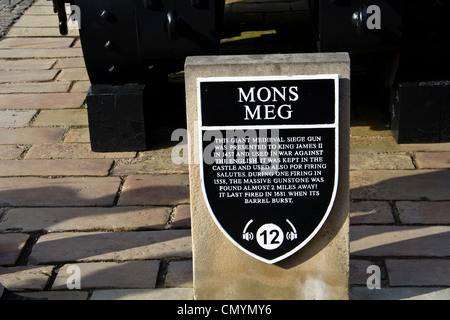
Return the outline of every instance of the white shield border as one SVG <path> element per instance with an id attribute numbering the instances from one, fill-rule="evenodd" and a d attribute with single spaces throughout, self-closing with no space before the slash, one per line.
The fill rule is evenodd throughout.
<path id="1" fill-rule="evenodd" d="M 327 219 L 334 205 L 338 189 L 339 173 L 339 74 L 320 74 L 318 75 L 275 76 L 264 76 L 222 77 L 201 77 L 197 78 L 198 127 L 198 132 L 197 136 L 199 139 L 198 145 L 199 151 L 200 174 L 203 196 L 209 212 L 216 225 L 227 238 L 230 241 L 237 247 L 244 252 L 258 260 L 268 264 L 274 264 L 283 260 L 291 256 L 297 252 L 313 239 L 323 226 Z M 204 170 L 203 151 L 203 131 L 214 130 L 243 130 L 254 129 L 256 126 L 259 129 L 313 129 L 326 128 L 335 130 L 335 169 L 334 186 L 331 199 L 326 212 L 323 218 L 314 231 L 305 240 L 292 250 L 277 258 L 270 260 L 263 258 L 244 248 L 230 236 L 217 219 L 210 205 L 205 188 L 203 170 Z M 319 80 L 322 79 L 334 80 L 335 86 L 335 122 L 331 124 L 297 125 L 267 125 L 257 126 L 253 125 L 249 126 L 203 126 L 202 121 L 202 117 L 201 84 L 207 82 L 235 82 L 258 81 L 298 80 Z"/>

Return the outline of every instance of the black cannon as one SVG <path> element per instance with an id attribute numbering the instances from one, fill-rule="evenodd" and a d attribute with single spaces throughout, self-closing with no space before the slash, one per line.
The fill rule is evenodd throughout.
<path id="1" fill-rule="evenodd" d="M 190 55 L 213 54 L 218 50 L 220 28 L 223 17 L 224 0 L 53 0 L 54 11 L 58 14 L 60 33 L 64 35 L 68 33 L 65 3 L 69 3 L 77 9 L 81 24 L 80 35 L 85 62 L 91 85 L 87 97 L 89 124 L 92 150 L 101 152 L 116 151 L 140 151 L 148 149 L 151 138 L 149 129 L 152 122 L 158 122 L 157 109 L 171 108 L 161 102 L 163 90 L 167 90 L 165 82 L 169 73 L 182 69 L 185 57 Z M 75 17 L 73 11 L 71 17 Z"/>
<path id="2" fill-rule="evenodd" d="M 174 116 L 184 114 L 184 110 L 174 110 L 174 106 L 184 106 L 183 101 L 171 103 L 168 99 L 177 96 L 167 84 L 167 74 L 182 70 L 185 57 L 192 55 L 218 54 L 220 35 L 235 27 L 229 24 L 223 25 L 225 0 L 52 0 L 60 21 L 60 32 L 67 35 L 67 16 L 64 6 L 66 2 L 75 6 L 81 19 L 80 37 L 87 69 L 92 85 L 88 93 L 87 98 L 91 144 L 94 151 L 136 151 L 147 150 L 154 135 L 150 130 L 154 124 L 173 120 Z M 294 52 L 331 52 L 342 51 L 351 53 L 353 66 L 361 61 L 372 70 L 368 73 L 373 82 L 361 86 L 356 71 L 351 77 L 357 91 L 367 91 L 376 96 L 385 97 L 380 103 L 386 107 L 393 132 L 399 142 L 450 142 L 450 64 L 449 55 L 450 29 L 447 25 L 447 20 L 450 15 L 450 0 L 405 1 L 377 0 L 304 0 L 303 4 L 307 4 L 308 18 L 291 30 L 289 38 L 292 43 L 305 41 L 303 29 L 311 30 L 313 48 Z M 248 30 L 265 30 L 275 28 L 260 22 L 268 22 L 270 3 L 276 4 L 277 0 L 265 1 L 261 10 L 266 12 L 264 18 L 251 27 L 262 28 Z M 241 22 L 247 16 L 237 13 L 230 21 L 239 22 L 239 28 L 247 24 Z M 226 4 L 243 5 L 247 8 L 259 2 L 243 0 L 239 3 L 233 1 Z M 282 18 L 277 26 L 285 29 L 292 27 Z M 280 4 L 292 3 L 280 0 Z M 73 11 L 71 17 L 76 17 Z"/>

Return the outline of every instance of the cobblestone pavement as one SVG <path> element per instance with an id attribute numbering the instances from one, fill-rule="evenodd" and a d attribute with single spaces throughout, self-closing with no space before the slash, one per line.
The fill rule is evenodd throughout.
<path id="1" fill-rule="evenodd" d="M 28 9 L 34 0 L 0 0 L 0 39 L 6 34 L 8 30 L 14 23 L 23 13 L 27 9 Z"/>
<path id="2" fill-rule="evenodd" d="M 88 125 L 85 98 L 89 83 L 76 30 L 67 37 L 58 36 L 57 19 L 52 12 L 51 2 L 36 0 L 0 43 L 0 282 L 13 290 L 32 296 L 44 296 L 54 299 L 193 299 L 189 201 L 188 168 L 184 165 L 176 165 L 171 162 L 172 143 L 162 144 L 147 152 L 95 153 L 90 150 Z M 351 128 L 351 255 L 350 282 L 352 299 L 450 299 L 450 143 L 398 145 L 379 117 L 370 113 L 364 121 L 354 122 Z M 381 290 L 369 290 L 366 285 L 371 273 L 366 272 L 370 265 L 379 266 L 381 273 Z M 80 290 L 69 290 L 67 285 L 78 270 L 82 274 Z M 241 6 L 238 10 L 252 10 L 256 7 Z"/>

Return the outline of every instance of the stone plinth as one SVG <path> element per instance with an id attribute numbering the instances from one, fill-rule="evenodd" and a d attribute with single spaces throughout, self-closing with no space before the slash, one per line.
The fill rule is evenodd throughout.
<path id="1" fill-rule="evenodd" d="M 190 186 L 193 252 L 194 291 L 195 299 L 348 299 L 349 249 L 349 225 L 348 221 L 349 205 L 349 120 L 350 98 L 350 63 L 348 55 L 344 53 L 314 54 L 233 56 L 191 57 L 185 62 L 188 129 L 190 140 Z M 339 180 L 335 201 L 327 220 L 316 235 L 308 243 L 292 256 L 274 264 L 265 263 L 247 254 L 232 243 L 216 225 L 209 211 L 202 190 L 199 154 L 199 123 L 197 78 L 225 77 L 327 75 L 339 75 Z"/>

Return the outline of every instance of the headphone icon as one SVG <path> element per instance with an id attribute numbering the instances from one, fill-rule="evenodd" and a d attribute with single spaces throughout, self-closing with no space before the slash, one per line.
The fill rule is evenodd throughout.
<path id="1" fill-rule="evenodd" d="M 292 241 L 294 241 L 298 237 L 296 228 L 294 226 L 287 218 L 286 221 L 291 227 L 293 231 L 291 232 L 287 232 L 286 235 L 286 239 Z"/>
<path id="2" fill-rule="evenodd" d="M 243 239 L 247 241 L 252 241 L 254 238 L 254 234 L 251 232 L 247 232 L 248 227 L 253 223 L 253 220 L 250 220 L 246 225 L 243 232 Z"/>

